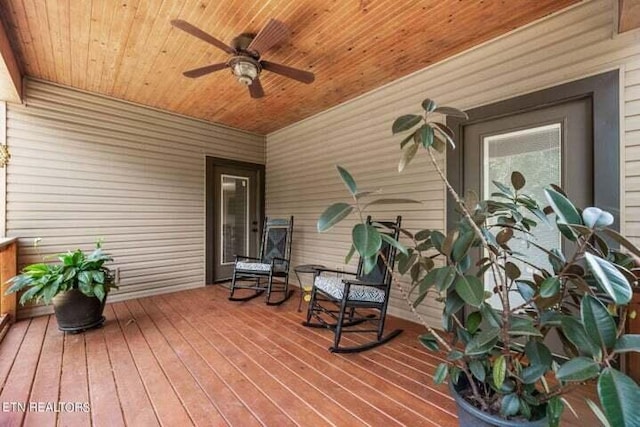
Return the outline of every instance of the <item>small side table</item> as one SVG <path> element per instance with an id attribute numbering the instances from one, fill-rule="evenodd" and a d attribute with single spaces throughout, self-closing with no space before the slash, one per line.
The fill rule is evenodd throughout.
<path id="1" fill-rule="evenodd" d="M 312 288 L 312 284 L 304 286 L 300 278 L 300 274 L 315 274 L 317 270 L 325 269 L 326 267 L 324 265 L 314 264 L 302 264 L 294 267 L 294 271 L 297 279 L 300 286 L 300 295 L 299 299 L 298 312 L 301 312 L 301 305 L 304 298 L 309 295 Z"/>

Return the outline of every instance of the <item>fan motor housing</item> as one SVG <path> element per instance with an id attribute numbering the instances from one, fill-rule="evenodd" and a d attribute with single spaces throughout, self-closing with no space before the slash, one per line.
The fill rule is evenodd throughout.
<path id="1" fill-rule="evenodd" d="M 248 55 L 239 55 L 231 58 L 228 62 L 228 64 L 233 74 L 238 80 L 242 84 L 247 86 L 252 84 L 253 80 L 258 77 L 261 71 L 261 67 L 259 61 Z"/>

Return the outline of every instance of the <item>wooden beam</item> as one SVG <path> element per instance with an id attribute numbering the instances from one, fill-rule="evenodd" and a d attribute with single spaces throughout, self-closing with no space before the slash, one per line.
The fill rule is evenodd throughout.
<path id="1" fill-rule="evenodd" d="M 0 20 L 0 101 L 4 101 L 18 103 L 22 102 L 22 74 L 16 58 L 12 50 L 8 36 L 3 23 Z"/>
<path id="2" fill-rule="evenodd" d="M 635 29 L 640 27 L 640 0 L 619 0 L 619 13 L 618 32 L 621 33 Z"/>
<path id="3" fill-rule="evenodd" d="M 8 288 L 7 280 L 13 277 L 17 274 L 17 239 L 13 238 L 9 238 L 0 242 L 0 315 L 9 315 L 9 321 L 16 321 L 17 309 L 17 298 L 15 292 L 14 294 L 6 295 L 5 293 Z"/>

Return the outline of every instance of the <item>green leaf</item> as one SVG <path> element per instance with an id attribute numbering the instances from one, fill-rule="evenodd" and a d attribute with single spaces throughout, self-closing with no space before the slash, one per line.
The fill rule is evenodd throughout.
<path id="1" fill-rule="evenodd" d="M 402 172 L 407 165 L 411 162 L 417 152 L 419 146 L 416 144 L 411 144 L 404 148 L 402 157 L 398 165 L 398 172 Z"/>
<path id="2" fill-rule="evenodd" d="M 585 253 L 585 258 L 589 267 L 601 289 L 609 295 L 617 305 L 623 305 L 630 302 L 632 295 L 632 290 L 631 286 L 623 274 L 611 263 L 590 253 Z"/>
<path id="3" fill-rule="evenodd" d="M 546 367 L 550 367 L 552 362 L 552 356 L 551 352 L 546 345 L 541 342 L 534 340 L 529 340 L 526 344 L 524 349 L 525 353 L 531 364 L 541 365 Z"/>
<path id="4" fill-rule="evenodd" d="M 49 304 L 51 302 L 52 298 L 56 296 L 60 287 L 60 281 L 56 281 L 56 282 L 44 287 L 43 294 L 43 296 L 45 303 Z"/>
<path id="5" fill-rule="evenodd" d="M 564 406 L 561 400 L 558 396 L 554 396 L 547 402 L 547 406 L 546 413 L 549 425 L 549 427 L 555 427 L 559 426 L 560 421 L 564 407 Z"/>
<path id="6" fill-rule="evenodd" d="M 500 331 L 500 328 L 493 327 L 484 330 L 477 334 L 472 339 L 467 345 L 465 349 L 465 354 L 472 356 L 476 356 L 485 354 L 493 348 L 497 342 Z"/>
<path id="7" fill-rule="evenodd" d="M 483 363 L 476 359 L 472 360 L 469 364 L 469 368 L 472 373 L 479 381 L 484 382 L 486 378 L 486 373 Z"/>
<path id="8" fill-rule="evenodd" d="M 611 425 L 606 418 L 606 417 L 602 411 L 597 405 L 596 403 L 589 399 L 585 399 L 585 400 L 592 411 L 596 416 L 603 427 L 612 427 Z"/>
<path id="9" fill-rule="evenodd" d="M 514 280 L 520 277 L 521 276 L 521 272 L 519 268 L 514 263 L 510 262 L 506 262 L 504 266 L 505 271 L 506 275 L 509 279 Z"/>
<path id="10" fill-rule="evenodd" d="M 518 291 L 524 300 L 527 301 L 532 300 L 535 294 L 535 290 L 529 283 L 522 281 L 519 280 L 515 282 L 517 287 Z"/>
<path id="11" fill-rule="evenodd" d="M 598 379 L 597 390 L 599 398 L 607 418 L 612 426 L 638 426 L 640 423 L 640 387 L 628 376 L 612 368 L 605 368 Z"/>
<path id="12" fill-rule="evenodd" d="M 94 295 L 102 302 L 106 296 L 104 286 L 101 284 L 97 284 L 99 285 L 94 286 L 93 291 Z"/>
<path id="13" fill-rule="evenodd" d="M 357 186 L 355 181 L 350 173 L 345 169 L 339 165 L 335 165 L 340 175 L 342 180 L 351 194 L 352 195 L 356 195 L 357 191 Z"/>
<path id="14" fill-rule="evenodd" d="M 412 266 L 415 262 L 417 258 L 418 255 L 415 253 L 410 254 L 409 256 L 402 254 L 398 257 L 398 271 L 402 274 L 404 275 Z"/>
<path id="15" fill-rule="evenodd" d="M 437 103 L 433 100 L 429 98 L 426 98 L 421 104 L 423 109 L 427 112 L 433 112 L 437 107 Z"/>
<path id="16" fill-rule="evenodd" d="M 406 145 L 408 143 L 413 141 L 416 134 L 412 133 L 408 135 L 401 141 L 400 146 L 400 148 L 403 149 Z"/>
<path id="17" fill-rule="evenodd" d="M 430 237 L 433 244 L 435 248 L 439 251 L 441 251 L 445 238 L 444 234 L 441 232 L 436 230 L 432 230 L 430 233 Z"/>
<path id="18" fill-rule="evenodd" d="M 439 107 L 435 108 L 434 112 L 448 116 L 459 117 L 459 118 L 468 119 L 468 114 L 456 108 L 444 106 Z"/>
<path id="19" fill-rule="evenodd" d="M 465 276 L 458 276 L 455 281 L 455 289 L 459 296 L 468 304 L 474 307 L 479 307 L 484 300 L 484 285 L 477 277 L 470 275 Z"/>
<path id="20" fill-rule="evenodd" d="M 442 363 L 437 366 L 433 379 L 436 384 L 440 384 L 446 379 L 448 372 L 448 367 L 446 363 Z"/>
<path id="21" fill-rule="evenodd" d="M 435 281 L 436 289 L 441 292 L 446 291 L 454 282 L 454 281 L 458 276 L 454 267 L 452 266 L 448 266 L 432 270 L 435 271 Z"/>
<path id="22" fill-rule="evenodd" d="M 504 184 L 498 181 L 493 180 L 492 183 L 503 193 L 507 195 L 511 198 L 512 197 L 514 197 L 514 195 L 510 188 Z"/>
<path id="23" fill-rule="evenodd" d="M 577 347 L 579 351 L 588 355 L 596 357 L 599 359 L 601 358 L 601 351 L 598 345 L 594 343 L 586 332 L 581 321 L 574 317 L 570 316 L 564 316 L 561 321 L 561 325 L 562 331 L 569 341 Z"/>
<path id="24" fill-rule="evenodd" d="M 640 257 L 640 250 L 636 246 L 623 236 L 614 230 L 607 228 L 601 231 L 605 232 L 604 233 L 634 254 Z"/>
<path id="25" fill-rule="evenodd" d="M 621 336 L 617 341 L 614 348 L 614 353 L 636 352 L 640 352 L 640 334 L 627 334 Z"/>
<path id="26" fill-rule="evenodd" d="M 323 232 L 329 230 L 336 224 L 346 217 L 352 212 L 354 208 L 350 204 L 342 202 L 338 202 L 333 204 L 326 209 L 321 215 L 317 222 L 317 228 L 319 232 Z"/>
<path id="27" fill-rule="evenodd" d="M 365 275 L 371 272 L 376 267 L 377 263 L 378 254 L 376 253 L 375 255 L 371 256 L 363 256 L 363 261 Z"/>
<path id="28" fill-rule="evenodd" d="M 352 231 L 352 242 L 359 254 L 364 257 L 372 257 L 378 252 L 382 244 L 382 239 L 378 230 L 372 225 L 359 223 L 355 225 Z"/>
<path id="29" fill-rule="evenodd" d="M 561 223 L 568 224 L 582 224 L 582 219 L 576 208 L 570 200 L 560 193 L 550 188 L 546 188 L 544 191 L 547 199 L 555 213 Z"/>
<path id="30" fill-rule="evenodd" d="M 583 357 L 577 357 L 567 361 L 562 365 L 561 365 L 556 374 L 557 378 L 563 381 L 583 381 L 597 377 L 600 371 L 600 367 L 598 363 L 591 358 Z"/>
<path id="31" fill-rule="evenodd" d="M 495 360 L 493 366 L 493 382 L 497 389 L 501 388 L 504 382 L 506 375 L 506 360 L 504 355 L 499 355 Z"/>
<path id="32" fill-rule="evenodd" d="M 502 320 L 499 313 L 488 304 L 485 303 L 480 306 L 480 311 L 482 314 L 484 319 L 493 327 L 500 327 L 502 324 Z"/>
<path id="33" fill-rule="evenodd" d="M 421 121 L 423 117 L 419 115 L 410 114 L 404 115 L 397 118 L 394 122 L 392 126 L 392 133 L 395 134 L 410 129 L 416 125 Z"/>
<path id="34" fill-rule="evenodd" d="M 526 182 L 525 178 L 524 177 L 521 173 L 517 171 L 513 171 L 511 175 L 511 183 L 515 190 L 519 190 L 523 188 L 525 186 Z"/>
<path id="35" fill-rule="evenodd" d="M 476 332 L 482 321 L 482 314 L 478 311 L 476 311 L 469 314 L 466 321 L 466 328 L 469 332 L 469 333 L 473 334 Z"/>
<path id="36" fill-rule="evenodd" d="M 582 218 L 586 226 L 593 229 L 598 228 L 603 228 L 608 226 L 614 223 L 614 219 L 613 215 L 596 207 L 587 207 L 582 212 Z"/>
<path id="37" fill-rule="evenodd" d="M 20 304 L 23 305 L 28 301 L 36 297 L 36 294 L 40 292 L 42 288 L 40 287 L 42 286 L 33 286 L 25 292 L 22 295 L 20 299 Z"/>
<path id="38" fill-rule="evenodd" d="M 540 287 L 540 296 L 544 298 L 549 298 L 555 296 L 560 290 L 561 283 L 558 277 L 554 276 L 546 278 L 541 284 Z"/>
<path id="39" fill-rule="evenodd" d="M 503 416 L 508 417 L 516 415 L 520 409 L 520 401 L 516 393 L 511 393 L 503 396 L 502 398 L 500 411 Z"/>
<path id="40" fill-rule="evenodd" d="M 431 334 L 427 334 L 419 336 L 419 341 L 423 346 L 432 351 L 437 352 L 439 351 L 439 346 L 437 341 L 435 337 Z"/>
<path id="41" fill-rule="evenodd" d="M 470 230 L 460 234 L 454 243 L 452 249 L 451 253 L 451 257 L 452 261 L 457 262 L 461 260 L 468 252 L 475 238 L 475 233 Z"/>
<path id="42" fill-rule="evenodd" d="M 427 148 L 433 145 L 434 139 L 434 132 L 433 130 L 430 126 L 424 125 L 420 128 L 420 141 L 423 147 Z"/>
<path id="43" fill-rule="evenodd" d="M 612 347 L 616 344 L 616 339 L 617 333 L 615 321 L 605 306 L 597 299 L 590 295 L 585 295 L 581 302 L 581 318 L 587 333 L 593 341 L 601 347 L 608 349 Z"/>
<path id="44" fill-rule="evenodd" d="M 453 149 L 455 149 L 455 139 L 454 141 L 455 136 L 453 132 L 449 127 L 444 124 L 437 122 L 430 122 L 429 124 L 436 130 L 445 138 L 447 143 L 450 144 Z"/>
<path id="45" fill-rule="evenodd" d="M 356 249 L 354 245 L 352 244 L 350 247 L 350 249 L 345 258 L 345 264 L 349 264 L 352 258 L 356 251 Z"/>
<path id="46" fill-rule="evenodd" d="M 464 358 L 464 353 L 458 350 L 454 349 L 447 354 L 447 360 L 449 361 L 453 361 L 460 360 L 463 356 Z"/>
<path id="47" fill-rule="evenodd" d="M 549 367 L 538 364 L 531 364 L 531 365 L 523 369 L 520 375 L 524 384 L 533 384 L 545 374 L 549 369 Z"/>
<path id="48" fill-rule="evenodd" d="M 391 246 L 396 248 L 398 250 L 403 254 L 408 255 L 408 248 L 388 234 L 382 233 L 380 233 L 380 237 Z"/>
<path id="49" fill-rule="evenodd" d="M 510 316 L 510 322 L 509 335 L 514 336 L 542 336 L 540 331 L 534 327 L 532 318 L 526 317 Z"/>

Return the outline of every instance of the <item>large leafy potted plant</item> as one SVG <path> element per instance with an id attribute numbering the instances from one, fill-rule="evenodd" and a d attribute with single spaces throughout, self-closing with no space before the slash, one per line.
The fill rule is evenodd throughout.
<path id="1" fill-rule="evenodd" d="M 113 272 L 104 265 L 113 259 L 102 250 L 101 243 L 97 242 L 94 250 L 88 254 L 79 249 L 56 255 L 59 263 L 42 262 L 25 266 L 20 274 L 9 280 L 10 286 L 6 293 L 24 291 L 19 299 L 22 305 L 29 301 L 52 303 L 56 317 L 59 329 L 63 331 L 77 332 L 99 326 L 104 322 L 103 312 L 107 294 L 111 288 L 115 288 Z"/>
<path id="2" fill-rule="evenodd" d="M 392 125 L 393 134 L 407 133 L 400 144 L 403 150 L 399 171 L 405 168 L 420 149 L 424 150 L 459 208 L 460 220 L 445 234 L 437 230 L 404 231 L 402 242 L 391 242 L 399 249 L 398 272 L 410 278 L 411 287 L 406 290 L 397 277 L 393 279 L 412 310 L 428 331 L 418 339 L 431 351 L 444 353 L 447 361 L 436 368 L 434 379 L 439 384 L 447 379 L 458 404 L 461 425 L 557 425 L 567 401 L 562 395 L 588 381 L 596 381 L 601 408 L 591 400 L 587 402 L 605 426 L 640 426 L 640 387 L 619 369 L 618 357 L 621 353 L 640 351 L 640 335 L 625 334 L 625 325 L 630 312 L 628 306 L 640 275 L 634 261 L 640 252 L 630 241 L 612 229 L 613 215 L 594 207 L 578 209 L 560 188 L 552 185 L 545 189 L 546 208 L 526 193 L 526 179 L 518 172 L 512 172 L 510 184 L 495 182 L 496 190 L 490 199 L 479 201 L 470 194 L 463 200 L 452 187 L 440 167 L 433 150 L 442 152 L 447 145 L 454 149 L 454 134 L 445 124 L 431 120 L 433 113 L 465 117 L 465 113 L 451 107 L 438 107 L 433 100 L 427 99 L 421 104 L 425 113 L 400 116 Z M 354 179 L 346 169 L 338 166 L 339 173 L 354 201 L 336 203 L 326 209 L 318 221 L 318 231 L 326 231 L 354 211 L 361 213 L 370 205 L 387 201 L 364 202 L 373 193 L 359 190 Z M 352 247 L 346 261 L 356 252 L 371 259 L 365 265 L 374 265 L 383 238 L 375 226 L 367 227 L 357 224 L 352 232 Z M 430 295 L 443 303 L 442 329 L 436 329 L 423 320 L 415 308 Z M 544 247 L 536 239 L 536 228 L 541 222 L 557 228 L 565 240 L 565 250 Z M 538 266 L 518 250 L 523 245 L 536 248 L 549 260 Z M 556 333 L 564 349 L 562 357 L 553 355 L 547 340 Z"/>

